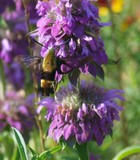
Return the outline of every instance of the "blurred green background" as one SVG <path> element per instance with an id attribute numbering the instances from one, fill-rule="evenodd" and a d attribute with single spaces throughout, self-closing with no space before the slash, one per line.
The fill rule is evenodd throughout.
<path id="1" fill-rule="evenodd" d="M 101 153 L 103 160 L 111 160 L 114 155 L 122 149 L 128 146 L 135 145 L 140 145 L 140 127 L 139 129 L 140 121 L 140 70 L 140 11 L 140 0 L 114 0 L 114 4 L 110 7 L 105 6 L 105 3 L 99 3 L 101 4 L 100 8 L 101 20 L 106 21 L 112 22 L 112 25 L 103 29 L 101 33 L 105 44 L 106 51 L 110 58 L 116 60 L 121 59 L 117 65 L 107 65 L 105 68 L 105 81 L 100 83 L 101 84 L 109 88 L 119 88 L 125 90 L 125 101 L 121 104 L 124 109 L 121 115 L 120 123 L 115 123 L 113 136 L 112 138 L 108 137 L 100 148 L 97 146 L 98 150 L 96 154 Z M 140 154 L 129 157 L 129 160 L 136 160 L 140 159 Z M 104 1 L 98 1 L 101 2 L 106 2 Z M 95 151 L 93 148 L 93 152 Z"/>

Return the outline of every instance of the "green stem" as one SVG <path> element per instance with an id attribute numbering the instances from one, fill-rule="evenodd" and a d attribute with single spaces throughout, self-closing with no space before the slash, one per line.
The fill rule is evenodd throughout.
<path id="1" fill-rule="evenodd" d="M 35 117 L 37 125 L 39 130 L 40 140 L 41 146 L 41 150 L 42 152 L 45 151 L 45 138 L 47 137 L 44 136 L 43 129 L 42 120 L 41 115 L 38 115 Z"/>
<path id="2" fill-rule="evenodd" d="M 43 128 L 41 117 L 42 116 L 36 116 L 35 118 L 39 131 L 40 139 L 41 147 L 41 151 L 44 151 L 45 149 L 45 141 L 44 137 Z M 30 20 L 29 22 L 30 18 L 30 14 L 28 10 L 28 0 L 22 0 L 22 1 L 24 8 L 26 20 L 27 30 L 28 34 L 31 30 L 30 29 Z M 33 80 L 35 92 L 35 97 L 36 95 L 35 99 L 37 103 L 39 99 L 38 92 L 38 86 L 37 79 L 35 73 L 32 73 Z M 34 56 L 33 55 L 33 50 L 31 44 L 31 40 L 29 36 L 28 35 L 29 50 L 30 55 Z"/>
<path id="3" fill-rule="evenodd" d="M 3 100 L 4 99 L 4 95 L 6 87 L 5 77 L 4 74 L 4 70 L 2 61 L 0 59 L 0 99 Z"/>
<path id="4" fill-rule="evenodd" d="M 81 144 L 80 146 L 77 142 L 76 146 L 77 152 L 79 156 L 79 160 L 89 160 L 89 156 L 88 147 L 87 143 Z"/>

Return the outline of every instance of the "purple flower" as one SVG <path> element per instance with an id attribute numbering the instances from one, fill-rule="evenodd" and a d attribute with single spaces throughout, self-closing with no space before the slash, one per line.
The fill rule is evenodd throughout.
<path id="1" fill-rule="evenodd" d="M 8 81 L 9 82 L 13 85 L 16 90 L 17 88 L 17 90 L 22 88 L 24 87 L 25 77 L 24 72 L 20 64 L 18 63 L 13 62 L 11 65 L 6 65 L 5 63 L 4 67 L 5 75 Z"/>
<path id="2" fill-rule="evenodd" d="M 16 25 L 17 22 L 18 24 L 19 25 L 23 26 L 24 31 L 26 30 L 27 33 L 26 23 L 24 9 L 23 5 L 22 0 L 4 0 L 7 2 L 4 2 L 5 6 L 4 8 L 3 6 L 3 11 L 2 16 L 10 26 L 11 27 L 13 27 L 13 25 Z M 38 16 L 36 12 L 35 11 L 35 6 L 36 2 L 34 0 L 30 1 L 27 5 L 27 3 L 26 1 L 27 7 L 27 9 L 30 14 L 29 18 L 30 24 L 35 24 L 38 18 Z M 5 9 L 8 8 L 7 10 Z"/>
<path id="3" fill-rule="evenodd" d="M 72 71 L 77 67 L 81 72 L 88 73 L 92 74 L 94 76 L 102 74 L 103 71 L 101 65 L 107 63 L 108 59 L 104 48 L 104 44 L 100 36 L 100 28 L 104 26 L 103 23 L 99 23 L 98 9 L 88 0 L 74 0 L 76 1 L 68 0 L 62 0 L 58 1 L 50 1 L 44 2 L 38 1 L 36 6 L 37 12 L 41 17 L 37 23 L 37 30 L 36 34 L 39 38 L 39 42 L 44 45 L 47 49 L 43 48 L 41 54 L 43 57 L 47 54 L 48 50 L 54 48 L 56 57 L 70 64 L 64 66 L 68 73 Z M 64 74 L 62 65 L 64 64 L 62 62 L 59 67 L 61 72 L 58 74 Z M 74 62 L 76 64 L 73 66 Z M 58 79 L 56 75 L 56 80 Z"/>
<path id="4" fill-rule="evenodd" d="M 41 1 L 37 1 L 39 2 L 37 3 L 36 8 L 38 12 L 37 12 L 39 16 L 44 16 L 45 15 L 47 11 L 51 9 L 49 5 L 45 2 Z"/>
<path id="5" fill-rule="evenodd" d="M 21 33 L 20 33 L 17 35 L 16 34 L 13 40 L 5 38 L 1 41 L 2 47 L 1 51 L 0 52 L 0 60 L 1 58 L 4 62 L 8 63 L 13 62 L 14 58 L 18 55 L 27 55 L 29 54 L 28 49 L 28 43 L 27 41 L 22 39 L 21 37 L 23 37 L 25 36 Z M 21 36 L 20 39 L 18 36 Z"/>
<path id="6" fill-rule="evenodd" d="M 29 21 L 30 19 L 30 24 L 34 24 L 34 26 L 39 18 L 38 13 L 37 15 L 35 7 L 36 5 L 36 1 L 32 0 L 27 3 L 29 3 L 27 7 L 29 14 L 30 12 L 30 16 L 29 19 L 30 17 Z"/>
<path id="7" fill-rule="evenodd" d="M 66 141 L 72 140 L 76 141 L 80 144 L 90 141 L 96 141 L 100 145 L 103 141 L 106 135 L 112 135 L 112 129 L 114 120 L 119 120 L 119 112 L 123 108 L 118 105 L 116 100 L 124 100 L 121 94 L 124 92 L 121 90 L 109 90 L 102 88 L 96 86 L 92 83 L 87 84 L 85 81 L 81 81 L 80 85 L 78 89 L 71 85 L 65 88 L 61 88 L 56 94 L 56 98 L 55 99 L 48 97 L 40 101 L 39 106 L 39 112 L 42 107 L 47 107 L 47 113 L 46 117 L 47 121 L 51 121 L 48 132 L 48 135 L 58 142 L 61 138 Z"/>
<path id="8" fill-rule="evenodd" d="M 17 128 L 25 137 L 29 135 L 29 133 L 35 125 L 34 114 L 34 110 L 32 107 L 34 103 L 34 95 L 31 95 L 25 99 L 24 92 L 22 91 L 18 92 L 12 91 L 8 91 L 10 92 L 7 92 L 4 100 L 0 100 L 0 108 L 1 106 L 0 113 L 0 131 L 2 131 L 8 127 L 11 126 Z M 29 103 L 30 101 L 30 105 Z"/>
<path id="9" fill-rule="evenodd" d="M 22 0 L 5 0 L 5 2 L 3 2 L 6 6 L 9 9 L 7 9 L 3 12 L 1 16 L 4 20 L 7 25 L 7 28 L 9 29 L 4 29 L 2 30 L 3 32 L 1 39 L 0 55 L 0 59 L 7 63 L 13 62 L 13 59 L 18 55 L 29 55 L 28 45 L 29 46 L 27 39 L 25 37 L 27 33 L 27 25 L 25 13 L 23 5 Z M 37 13 L 35 11 L 35 1 L 31 2 L 27 5 L 27 9 L 30 14 L 29 19 L 30 26 L 31 25 L 35 25 L 37 21 L 38 17 Z M 12 4 L 14 5 L 11 5 Z"/>
<path id="10" fill-rule="evenodd" d="M 10 62 L 12 58 L 11 56 L 13 55 L 10 55 L 10 53 L 12 50 L 12 46 L 7 39 L 3 39 L 1 42 L 1 46 L 0 57 L 2 59 L 6 62 Z"/>

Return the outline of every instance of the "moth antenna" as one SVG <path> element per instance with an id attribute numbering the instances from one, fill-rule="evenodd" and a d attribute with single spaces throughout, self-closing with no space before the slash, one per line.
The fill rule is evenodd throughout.
<path id="1" fill-rule="evenodd" d="M 47 48 L 48 50 L 48 48 L 39 42 L 34 38 L 32 38 L 32 40 L 43 47 Z"/>
<path id="2" fill-rule="evenodd" d="M 34 38 L 29 35 L 36 32 L 34 32 L 33 30 L 33 32 L 29 32 L 29 33 L 25 35 L 25 37 L 30 36 L 31 39 L 38 44 L 43 47 L 47 49 L 49 49 L 47 47 L 39 42 Z M 55 47 L 56 49 L 65 44 L 69 41 L 71 40 L 69 39 L 67 40 L 58 46 Z"/>
<path id="3" fill-rule="evenodd" d="M 48 48 L 39 42 L 34 38 L 32 38 L 32 40 L 43 47 L 47 48 L 48 50 Z M 69 41 L 69 39 L 67 40 L 59 46 L 59 47 L 65 44 Z M 57 46 L 56 48 L 58 48 Z"/>

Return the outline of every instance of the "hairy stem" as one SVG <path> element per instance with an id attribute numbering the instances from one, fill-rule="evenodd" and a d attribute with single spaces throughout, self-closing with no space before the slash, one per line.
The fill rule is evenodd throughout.
<path id="1" fill-rule="evenodd" d="M 41 147 L 41 151 L 44 151 L 45 149 L 45 137 L 43 131 L 42 120 L 40 119 L 42 119 L 40 115 L 38 115 L 35 117 L 36 121 L 39 131 L 40 137 Z"/>

